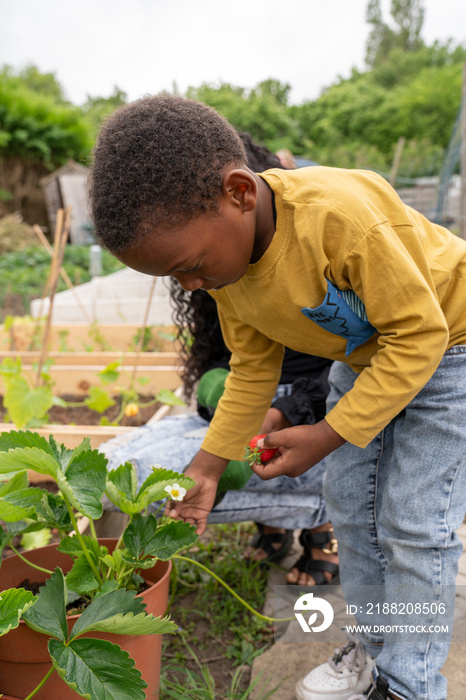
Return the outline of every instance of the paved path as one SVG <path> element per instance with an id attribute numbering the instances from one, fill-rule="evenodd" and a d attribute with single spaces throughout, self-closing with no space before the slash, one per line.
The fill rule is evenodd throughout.
<path id="1" fill-rule="evenodd" d="M 277 688 L 271 697 L 272 700 L 293 700 L 295 683 L 303 675 L 315 666 L 326 661 L 332 655 L 337 644 L 330 642 L 301 643 L 278 641 L 262 655 L 254 660 L 252 671 L 251 682 L 260 676 L 260 681 L 250 700 L 260 700 L 262 691 Z M 448 700 L 464 700 L 466 696 L 466 643 L 456 642 L 451 645 L 449 655 L 443 671 L 448 680 Z M 457 602 L 455 612 L 466 610 L 466 523 L 459 530 L 464 549 L 459 565 Z M 272 568 L 268 585 L 269 589 L 264 614 L 273 616 L 273 586 L 286 584 L 285 572 Z M 281 564 L 285 570 L 291 566 L 296 559 L 299 552 L 299 545 L 295 545 L 290 554 Z M 342 632 L 342 642 L 346 641 Z"/>

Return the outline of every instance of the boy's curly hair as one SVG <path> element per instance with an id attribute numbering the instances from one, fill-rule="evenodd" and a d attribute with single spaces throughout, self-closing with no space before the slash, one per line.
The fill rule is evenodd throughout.
<path id="1" fill-rule="evenodd" d="M 216 210 L 221 197 L 224 169 L 231 164 L 241 167 L 246 163 L 245 149 L 235 129 L 213 109 L 198 102 L 177 96 L 164 94 L 155 96 L 147 96 L 121 107 L 105 121 L 94 148 L 89 185 L 90 209 L 96 235 L 103 246 L 114 253 L 121 252 L 130 247 L 143 232 L 141 223 L 146 223 L 155 228 L 185 223 L 198 214 Z"/>

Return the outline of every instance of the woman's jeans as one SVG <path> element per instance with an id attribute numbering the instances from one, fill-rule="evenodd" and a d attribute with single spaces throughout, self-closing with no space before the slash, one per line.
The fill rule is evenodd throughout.
<path id="1" fill-rule="evenodd" d="M 327 457 L 324 493 L 328 511 L 338 540 L 342 587 L 347 601 L 357 602 L 357 622 L 361 625 L 387 625 L 387 615 L 380 615 L 374 599 L 370 611 L 361 593 L 365 586 L 382 602 L 398 597 L 398 602 L 429 596 L 429 603 L 441 600 L 446 603 L 447 614 L 427 621 L 438 623 L 447 622 L 453 610 L 458 561 L 462 551 L 461 542 L 455 531 L 463 523 L 466 507 L 466 346 L 455 346 L 446 353 L 432 378 L 400 414 L 363 450 L 348 443 Z M 451 633 L 440 638 L 433 633 L 409 637 L 403 633 L 381 635 L 369 633 L 359 634 L 369 654 L 377 658 L 377 671 L 389 681 L 391 691 L 408 700 L 445 700 L 447 696 L 447 681 L 440 672 L 448 654 Z M 346 364 L 334 363 L 329 379 L 331 389 L 327 404 L 330 409 L 353 385 L 358 376 Z M 389 619 L 392 624 L 405 621 L 400 615 Z"/>
<path id="2" fill-rule="evenodd" d="M 283 476 L 265 482 L 253 473 L 243 489 L 227 491 L 222 499 L 209 514 L 208 524 L 228 523 L 252 520 L 266 525 L 291 529 L 313 528 L 328 522 L 328 518 L 322 493 L 325 465 L 323 461 L 295 479 Z M 157 422 L 140 427 L 131 432 L 113 439 L 99 446 L 99 450 L 105 453 L 109 461 L 108 470 L 113 469 L 130 460 L 136 468 L 139 486 L 151 474 L 153 465 L 159 464 L 181 473 L 199 450 L 209 424 L 197 414 L 183 414 L 178 416 L 166 417 Z M 106 510 L 114 509 L 113 504 L 104 500 Z M 157 510 L 161 503 L 153 503 L 149 510 Z"/>

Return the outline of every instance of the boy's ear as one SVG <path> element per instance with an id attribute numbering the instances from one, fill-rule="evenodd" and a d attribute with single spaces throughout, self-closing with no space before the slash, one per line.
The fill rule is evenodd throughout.
<path id="1" fill-rule="evenodd" d="M 252 172 L 244 169 L 231 169 L 225 175 L 223 181 L 223 192 L 226 197 L 232 201 L 236 206 L 240 206 L 243 211 L 251 211 L 255 208 L 257 200 L 257 191 L 258 193 L 257 183 Z"/>

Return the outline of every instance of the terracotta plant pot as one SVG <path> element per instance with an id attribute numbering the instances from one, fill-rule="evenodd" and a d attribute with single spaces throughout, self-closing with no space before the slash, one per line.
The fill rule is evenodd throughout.
<path id="1" fill-rule="evenodd" d="M 50 669 L 51 663 L 47 648 L 48 636 L 35 632 L 21 621 L 19 627 L 0 638 L 0 693 L 14 695 L 13 700 L 23 700 L 36 687 Z M 96 633 L 89 633 L 89 637 L 107 639 L 127 651 L 134 660 L 148 686 L 145 691 L 147 699 L 154 700 L 159 698 L 162 635 L 145 635 L 137 636 Z M 156 615 L 164 615 L 168 604 L 170 562 L 159 561 L 156 566 L 143 572 L 145 580 L 152 585 L 141 595 L 146 605 L 146 612 Z M 31 581 L 43 582 L 48 577 L 41 572 L 30 567 L 15 555 L 3 560 L 0 570 L 0 590 L 17 587 L 27 578 Z M 68 555 L 57 552 L 55 544 L 29 551 L 24 555 L 32 562 L 53 571 L 58 565 L 66 574 L 70 569 L 73 561 Z M 49 700 L 56 698 L 62 700 L 76 700 L 78 694 L 69 688 L 55 671 L 34 698 L 36 700 Z M 111 553 L 115 547 L 118 539 L 99 539 L 100 544 L 107 546 Z M 68 617 L 68 627 L 73 627 L 78 615 Z"/>

